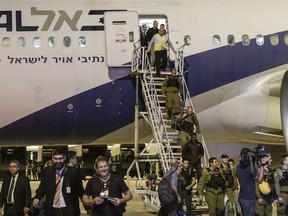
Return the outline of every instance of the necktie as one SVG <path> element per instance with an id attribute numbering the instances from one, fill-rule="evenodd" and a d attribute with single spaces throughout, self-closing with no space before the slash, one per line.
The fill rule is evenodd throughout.
<path id="1" fill-rule="evenodd" d="M 12 193 L 14 189 L 15 180 L 15 176 L 13 176 L 12 179 L 9 190 L 8 195 L 7 202 L 10 203 L 12 202 Z"/>
<path id="2" fill-rule="evenodd" d="M 59 207 L 60 203 L 60 196 L 61 184 L 60 186 L 61 177 L 59 173 L 57 171 L 56 173 L 56 177 L 55 175 L 56 183 L 56 190 L 54 199 L 54 203 L 56 207 Z"/>

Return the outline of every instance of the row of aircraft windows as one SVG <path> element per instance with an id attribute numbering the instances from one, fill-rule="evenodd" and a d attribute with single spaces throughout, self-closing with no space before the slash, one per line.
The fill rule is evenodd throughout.
<path id="1" fill-rule="evenodd" d="M 7 37 L 4 37 L 2 41 L 2 44 L 3 48 L 10 48 L 12 44 L 11 38 Z M 36 48 L 40 48 L 42 45 L 42 41 L 40 37 L 34 37 L 32 41 L 33 46 Z M 49 37 L 47 42 L 49 47 L 53 48 L 54 46 L 55 48 L 56 44 L 57 41 L 55 37 L 51 36 L 52 37 Z M 26 41 L 24 37 L 20 37 L 17 39 L 17 43 L 18 47 L 23 48 L 26 46 Z M 70 37 L 68 36 L 67 36 L 63 38 L 63 46 L 66 47 L 70 47 L 72 42 Z M 78 45 L 81 47 L 85 47 L 86 45 L 86 39 L 84 36 L 80 36 L 78 39 Z"/>
<path id="2" fill-rule="evenodd" d="M 270 44 L 274 46 L 278 45 L 279 41 L 278 35 L 277 34 L 274 34 L 270 35 Z M 248 46 L 250 43 L 250 39 L 248 35 L 247 34 L 243 34 L 241 38 L 241 42 L 244 46 Z M 221 37 L 218 35 L 214 35 L 212 39 L 213 45 L 216 46 L 220 46 L 221 44 Z M 235 36 L 231 34 L 227 36 L 227 42 L 229 46 L 234 46 L 235 44 Z M 262 46 L 264 43 L 264 36 L 260 34 L 258 34 L 255 39 L 256 39 L 256 44 L 260 46 Z M 288 44 L 288 35 L 287 33 L 284 37 L 284 41 L 287 46 Z"/>
<path id="3" fill-rule="evenodd" d="M 3 48 L 7 48 L 11 47 L 12 43 L 11 38 L 7 37 L 3 37 L 2 44 Z M 277 34 L 274 34 L 270 35 L 270 41 L 271 45 L 275 46 L 279 44 L 279 39 Z M 249 35 L 245 34 L 241 36 L 241 41 L 244 46 L 248 46 L 250 44 L 250 40 Z M 42 44 L 42 41 L 40 37 L 34 37 L 32 43 L 35 48 L 40 48 Z M 216 46 L 220 46 L 221 44 L 221 37 L 218 35 L 214 35 L 212 39 L 213 45 Z M 259 33 L 256 37 L 256 44 L 260 46 L 264 45 L 264 36 L 260 34 Z M 229 46 L 234 46 L 235 44 L 235 36 L 233 35 L 228 35 L 227 38 L 227 42 Z M 24 48 L 26 45 L 26 41 L 24 37 L 19 37 L 17 41 L 17 43 L 20 48 Z M 48 38 L 48 46 L 52 48 L 56 46 L 56 38 L 52 36 Z M 71 37 L 67 36 L 63 38 L 63 46 L 66 47 L 70 47 L 71 45 Z M 83 35 L 78 38 L 78 44 L 81 48 L 86 46 L 86 39 Z M 285 44 L 288 45 L 288 34 L 284 36 L 284 38 Z"/>

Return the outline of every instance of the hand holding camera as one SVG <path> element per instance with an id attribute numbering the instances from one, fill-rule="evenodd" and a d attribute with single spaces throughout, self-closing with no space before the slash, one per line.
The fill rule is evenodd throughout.
<path id="1" fill-rule="evenodd" d="M 97 197 L 94 198 L 95 204 L 98 205 L 102 204 L 104 202 L 104 198 L 103 200 L 102 198 L 97 196 Z"/>
<path id="2" fill-rule="evenodd" d="M 109 195 L 104 192 L 101 192 L 100 194 L 100 198 L 104 201 L 103 202 L 106 200 L 107 200 L 113 203 L 113 204 L 116 203 L 117 203 L 117 198 L 113 198 L 109 196 Z"/>

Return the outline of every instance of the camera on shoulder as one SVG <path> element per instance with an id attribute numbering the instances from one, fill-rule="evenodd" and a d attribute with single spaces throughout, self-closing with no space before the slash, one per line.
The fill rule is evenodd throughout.
<path id="1" fill-rule="evenodd" d="M 241 151 L 240 158 L 240 163 L 249 165 L 252 161 L 253 165 L 256 161 L 258 165 L 266 165 L 269 163 L 269 159 L 267 157 L 269 156 L 266 150 L 265 146 L 261 146 L 261 145 L 253 149 L 253 151 L 247 148 L 243 148 Z"/>

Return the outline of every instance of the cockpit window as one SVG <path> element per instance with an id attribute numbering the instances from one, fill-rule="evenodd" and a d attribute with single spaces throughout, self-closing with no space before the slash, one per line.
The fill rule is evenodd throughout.
<path id="1" fill-rule="evenodd" d="M 241 40 L 243 45 L 246 46 L 248 46 L 250 43 L 250 39 L 248 35 L 246 34 L 242 35 L 242 36 Z"/>
<path id="2" fill-rule="evenodd" d="M 70 47 L 71 45 L 71 38 L 68 36 L 67 36 L 63 38 L 63 43 L 65 47 Z"/>
<path id="3" fill-rule="evenodd" d="M 85 47 L 86 45 L 86 38 L 84 36 L 80 36 L 78 40 L 79 46 L 81 47 Z"/>
<path id="4" fill-rule="evenodd" d="M 221 44 L 221 40 L 219 35 L 214 35 L 212 39 L 212 41 L 215 47 L 216 46 L 220 46 Z"/>
<path id="5" fill-rule="evenodd" d="M 50 38 L 49 36 L 48 42 L 48 46 L 52 48 L 56 46 L 56 38 L 52 36 Z"/>
<path id="6" fill-rule="evenodd" d="M 235 39 L 234 35 L 231 34 L 227 36 L 227 42 L 229 46 L 234 46 L 235 44 Z"/>
<path id="7" fill-rule="evenodd" d="M 34 37 L 33 40 L 33 46 L 36 48 L 40 48 L 41 46 L 41 41 L 40 37 Z"/>
<path id="8" fill-rule="evenodd" d="M 19 47 L 20 48 L 21 48 L 25 47 L 26 43 L 25 45 L 25 38 L 23 37 L 19 37 L 17 41 L 17 43 Z"/>
<path id="9" fill-rule="evenodd" d="M 262 46 L 264 43 L 264 39 L 263 35 L 259 34 L 256 36 L 256 44 L 260 46 Z"/>

